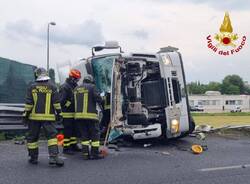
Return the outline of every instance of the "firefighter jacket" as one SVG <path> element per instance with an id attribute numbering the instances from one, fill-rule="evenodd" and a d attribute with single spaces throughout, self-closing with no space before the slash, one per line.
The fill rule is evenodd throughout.
<path id="1" fill-rule="evenodd" d="M 104 110 L 109 110 L 110 108 L 110 93 L 107 93 L 104 97 Z"/>
<path id="2" fill-rule="evenodd" d="M 74 104 L 74 97 L 73 92 L 74 88 L 78 85 L 76 83 L 71 81 L 70 78 L 67 78 L 65 82 L 60 88 L 59 92 L 60 96 L 60 101 L 62 109 L 63 118 L 74 118 L 74 111 L 75 113 Z"/>
<path id="3" fill-rule="evenodd" d="M 56 119 L 56 115 L 61 115 L 61 107 L 59 99 L 59 93 L 58 93 L 55 85 L 49 81 L 41 81 L 37 82 L 34 82 L 30 84 L 27 90 L 27 92 L 25 102 L 25 111 L 24 116 L 28 116 L 26 117 L 31 120 L 46 121 L 55 121 Z"/>
<path id="4" fill-rule="evenodd" d="M 96 103 L 100 104 L 102 103 L 102 99 L 99 95 L 94 84 L 90 83 L 83 83 L 83 84 L 75 88 L 74 92 L 75 108 L 75 119 L 87 119 L 98 120 L 98 117 L 96 107 L 97 104 Z"/>

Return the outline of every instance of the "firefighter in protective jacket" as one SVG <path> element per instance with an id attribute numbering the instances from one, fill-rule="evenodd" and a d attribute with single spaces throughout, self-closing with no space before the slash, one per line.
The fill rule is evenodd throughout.
<path id="1" fill-rule="evenodd" d="M 68 154 L 72 154 L 74 153 L 72 152 L 77 150 L 77 127 L 74 121 L 74 111 L 75 113 L 74 104 L 74 99 L 73 90 L 77 87 L 77 83 L 81 77 L 81 72 L 75 69 L 71 69 L 69 73 L 69 77 L 66 79 L 65 83 L 61 86 L 59 91 L 60 95 L 60 101 L 63 113 L 64 136 L 63 151 L 63 153 Z"/>
<path id="2" fill-rule="evenodd" d="M 29 162 L 32 164 L 38 164 L 38 143 L 39 135 L 41 127 L 43 127 L 46 136 L 48 140 L 49 163 L 50 165 L 63 166 L 64 162 L 58 156 L 59 151 L 58 150 L 57 140 L 56 135 L 57 135 L 57 131 L 54 124 L 56 120 L 57 121 L 62 120 L 61 111 L 61 107 L 59 101 L 59 95 L 57 91 L 56 86 L 49 81 L 50 78 L 48 77 L 47 72 L 44 68 L 37 68 L 35 72 L 36 81 L 31 83 L 28 88 L 25 101 L 25 105 L 24 120 L 28 125 L 28 129 L 27 144 L 28 152 L 30 157 Z"/>
<path id="3" fill-rule="evenodd" d="M 99 121 L 97 112 L 96 107 L 97 103 L 100 104 L 102 103 L 102 99 L 99 95 L 94 84 L 93 85 L 93 80 L 92 76 L 89 75 L 84 78 L 83 83 L 83 84 L 79 86 L 74 90 L 75 110 L 75 117 L 81 134 L 82 142 L 81 141 L 83 154 L 84 159 L 98 159 L 103 158 L 99 153 L 100 140 L 100 136 Z M 90 145 L 91 147 L 91 153 L 89 150 Z"/>
<path id="4" fill-rule="evenodd" d="M 103 100 L 104 102 L 103 107 L 104 111 L 103 109 L 103 117 L 100 124 L 101 134 L 101 136 L 105 136 L 110 122 L 110 95 L 111 97 L 110 92 L 108 92 L 104 95 Z"/>

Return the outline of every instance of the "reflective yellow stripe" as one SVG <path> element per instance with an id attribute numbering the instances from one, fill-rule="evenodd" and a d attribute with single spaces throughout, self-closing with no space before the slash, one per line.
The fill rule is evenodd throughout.
<path id="1" fill-rule="evenodd" d="M 71 104 L 70 100 L 69 102 L 68 100 L 65 104 L 66 107 L 69 107 Z"/>
<path id="2" fill-rule="evenodd" d="M 36 113 L 35 112 L 36 107 L 37 103 L 37 93 L 32 93 L 33 98 L 34 102 L 34 108 L 32 110 L 32 114 Z"/>
<path id="3" fill-rule="evenodd" d="M 83 113 L 87 113 L 88 105 L 88 91 L 87 91 L 85 92 L 84 93 L 84 100 Z"/>
<path id="4" fill-rule="evenodd" d="M 51 139 L 49 139 L 48 142 L 48 146 L 58 145 L 57 144 L 57 139 L 55 138 Z"/>
<path id="5" fill-rule="evenodd" d="M 25 111 L 31 111 L 32 109 L 33 105 L 27 104 L 25 104 Z"/>
<path id="6" fill-rule="evenodd" d="M 85 146 L 89 146 L 90 145 L 90 141 L 82 141 L 81 144 Z"/>
<path id="7" fill-rule="evenodd" d="M 32 143 L 27 143 L 28 150 L 29 149 L 37 149 L 38 147 L 38 142 L 34 142 Z"/>
<path id="8" fill-rule="evenodd" d="M 66 138 L 64 140 L 63 146 L 66 147 L 70 146 L 71 142 L 70 144 L 70 139 Z"/>
<path id="9" fill-rule="evenodd" d="M 48 114 L 50 114 L 51 98 L 51 93 L 47 93 L 46 96 L 45 108 L 45 112 L 46 116 Z"/>
<path id="10" fill-rule="evenodd" d="M 84 118 L 88 119 L 92 119 L 99 120 L 98 117 L 99 116 L 95 113 L 75 113 L 75 119 L 86 119 Z"/>
<path id="11" fill-rule="evenodd" d="M 61 107 L 60 103 L 57 103 L 53 104 L 54 108 L 58 110 L 59 109 L 61 109 Z"/>
<path id="12" fill-rule="evenodd" d="M 104 108 L 105 110 L 110 109 L 110 105 L 105 105 Z"/>
<path id="13" fill-rule="evenodd" d="M 63 118 L 74 118 L 74 113 L 70 113 L 66 112 L 68 113 L 64 112 L 62 114 Z"/>
<path id="14" fill-rule="evenodd" d="M 55 115 L 53 114 L 49 114 L 45 115 L 47 114 L 42 114 L 32 113 L 31 115 L 30 113 L 29 119 L 31 120 L 35 120 L 50 121 L 55 121 Z"/>
<path id="15" fill-rule="evenodd" d="M 76 92 L 74 92 L 74 96 L 75 108 L 75 112 L 77 109 L 77 105 Z"/>
<path id="16" fill-rule="evenodd" d="M 68 147 L 72 144 L 70 143 L 63 143 L 64 148 L 65 147 Z"/>
<path id="17" fill-rule="evenodd" d="M 77 138 L 75 137 L 70 137 L 70 143 L 73 144 L 77 144 Z"/>
<path id="18" fill-rule="evenodd" d="M 100 141 L 95 141 L 90 144 L 94 147 L 99 147 L 100 145 Z"/>
<path id="19" fill-rule="evenodd" d="M 110 109 L 110 105 L 107 100 L 107 99 L 106 95 L 104 101 L 105 101 L 104 108 L 105 110 Z"/>
<path id="20" fill-rule="evenodd" d="M 69 142 L 70 140 L 71 139 L 65 138 L 64 137 L 64 142 Z"/>

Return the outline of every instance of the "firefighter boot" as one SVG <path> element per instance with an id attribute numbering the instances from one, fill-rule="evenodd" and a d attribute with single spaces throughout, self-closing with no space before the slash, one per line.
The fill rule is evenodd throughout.
<path id="1" fill-rule="evenodd" d="M 89 158 L 89 146 L 87 145 L 82 145 L 82 149 L 83 157 L 84 160 L 88 160 Z"/>
<path id="2" fill-rule="evenodd" d="M 59 155 L 54 155 L 56 156 L 50 156 L 49 159 L 49 165 L 54 166 L 62 167 L 64 165 L 64 161 L 62 159 L 57 156 Z"/>
<path id="3" fill-rule="evenodd" d="M 77 142 L 77 137 L 72 137 L 70 138 L 71 144 L 70 146 L 72 151 L 75 152 L 81 152 L 81 149 L 78 147 Z"/>
<path id="4" fill-rule="evenodd" d="M 59 152 L 58 150 L 58 146 L 56 145 L 52 145 L 48 147 L 49 155 L 49 165 L 50 165 L 54 166 L 53 165 L 61 167 L 64 165 L 64 161 L 60 158 L 58 156 Z"/>
<path id="5" fill-rule="evenodd" d="M 73 155 L 73 151 L 71 150 L 71 146 L 70 139 L 66 138 L 64 139 L 63 148 L 63 153 L 69 155 Z"/>
<path id="6" fill-rule="evenodd" d="M 34 149 L 28 149 L 29 155 L 30 157 L 28 161 L 29 161 L 29 163 L 34 165 L 38 164 L 38 148 Z"/>
<path id="7" fill-rule="evenodd" d="M 99 147 L 93 147 L 92 145 L 91 150 L 91 157 L 90 158 L 94 160 L 98 159 L 102 159 L 105 157 L 101 155 L 99 151 Z"/>
<path id="8" fill-rule="evenodd" d="M 31 156 L 29 160 L 28 160 L 30 164 L 37 165 L 38 163 L 38 156 Z"/>

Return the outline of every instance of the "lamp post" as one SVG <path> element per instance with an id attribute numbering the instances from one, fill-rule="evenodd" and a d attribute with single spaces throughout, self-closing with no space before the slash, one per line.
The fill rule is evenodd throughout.
<path id="1" fill-rule="evenodd" d="M 49 31 L 50 25 L 54 26 L 57 24 L 54 22 L 50 22 L 49 24 L 48 22 L 47 33 L 47 72 L 49 72 Z"/>

